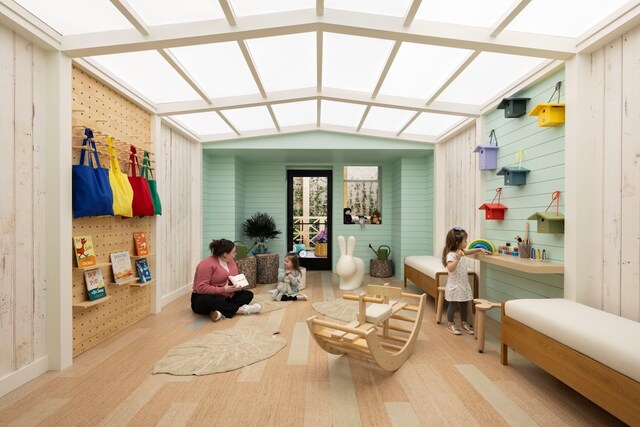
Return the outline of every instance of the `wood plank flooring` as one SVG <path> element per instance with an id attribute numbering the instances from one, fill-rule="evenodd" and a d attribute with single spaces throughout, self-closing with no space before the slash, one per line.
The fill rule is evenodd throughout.
<path id="1" fill-rule="evenodd" d="M 615 426 L 624 424 L 514 352 L 510 352 L 510 366 L 500 366 L 498 325 L 489 319 L 485 353 L 477 353 L 472 335 L 453 336 L 434 322 L 434 301 L 428 301 L 419 341 L 412 355 L 402 368 L 389 374 L 369 362 L 351 357 L 329 355 L 318 347 L 308 333 L 305 320 L 316 313 L 311 303 L 341 297 L 336 276 L 328 272 L 308 271 L 305 292 L 311 301 L 293 303 L 285 309 L 251 316 L 240 316 L 214 323 L 206 316 L 192 314 L 188 294 L 166 306 L 159 315 L 148 317 L 76 358 L 72 367 L 60 372 L 48 372 L 0 399 L 0 426 L 126 426 L 211 426 L 234 425 L 257 426 L 468 426 L 476 425 L 499 426 Z M 152 367 L 171 347 L 201 334 L 238 325 L 258 325 L 287 339 L 288 346 L 269 359 L 235 371 L 199 377 L 151 375 Z M 268 288 L 259 286 L 253 292 L 265 292 Z M 370 279 L 369 283 L 383 283 L 384 279 Z M 409 291 L 420 292 L 410 285 Z"/>

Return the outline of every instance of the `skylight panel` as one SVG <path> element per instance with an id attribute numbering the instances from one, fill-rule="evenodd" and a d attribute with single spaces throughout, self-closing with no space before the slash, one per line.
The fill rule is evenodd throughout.
<path id="1" fill-rule="evenodd" d="M 368 129 L 379 130 L 396 133 L 406 124 L 415 113 L 414 111 L 400 109 L 381 107 L 372 107 L 369 112 L 362 127 L 364 129 Z"/>
<path id="2" fill-rule="evenodd" d="M 164 59 L 155 51 L 136 52 L 92 57 L 91 59 L 98 63 L 111 73 L 155 103 L 171 102 L 202 99 Z"/>
<path id="3" fill-rule="evenodd" d="M 169 49 L 198 83 L 202 86 L 209 96 L 215 98 L 254 94 L 259 92 L 256 83 L 236 42 L 219 43 Z"/>
<path id="4" fill-rule="evenodd" d="M 55 1 L 37 0 L 16 0 L 16 2 L 40 19 L 60 34 L 67 35 L 134 28 L 127 20 L 108 0 L 59 0 Z"/>
<path id="5" fill-rule="evenodd" d="M 344 126 L 348 127 L 357 128 L 366 107 L 364 105 L 324 100 L 321 103 L 321 123 Z"/>
<path id="6" fill-rule="evenodd" d="M 316 4 L 314 0 L 274 0 L 266 1 L 244 0 L 228 0 L 236 16 L 240 17 L 243 16 L 256 15 L 283 12 L 299 9 L 315 9 Z"/>
<path id="7" fill-rule="evenodd" d="M 317 118 L 317 101 L 315 100 L 308 101 L 287 103 L 271 105 L 279 125 L 283 127 L 312 124 L 316 124 Z"/>
<path id="8" fill-rule="evenodd" d="M 565 0 L 561 1 L 543 0 L 532 0 L 530 4 L 507 26 L 505 30 L 527 32 L 576 38 L 593 27 L 607 16 L 626 3 L 626 0 L 611 0 L 605 1 L 597 0 Z"/>
<path id="9" fill-rule="evenodd" d="M 248 46 L 262 82 L 267 92 L 306 87 L 316 87 L 316 32 L 298 34 L 246 40 Z"/>
<path id="10" fill-rule="evenodd" d="M 403 133 L 432 136 L 438 136 L 458 123 L 466 119 L 464 117 L 431 113 L 421 113 Z"/>
<path id="11" fill-rule="evenodd" d="M 325 0 L 325 8 L 330 9 L 338 9 L 364 13 L 390 16 L 401 17 L 405 17 L 413 0 L 395 0 L 393 1 L 385 0 Z"/>
<path id="12" fill-rule="evenodd" d="M 365 92 L 373 92 L 393 45 L 393 41 L 330 33 L 323 33 L 323 86 Z"/>
<path id="13" fill-rule="evenodd" d="M 205 0 L 182 0 L 178 2 L 174 0 L 126 0 L 144 21 L 149 26 L 178 23 L 220 19 L 224 19 L 225 15 L 217 1 Z"/>
<path id="14" fill-rule="evenodd" d="M 275 131 L 274 123 L 266 107 L 262 106 L 257 107 L 241 108 L 222 111 L 223 115 L 229 120 L 240 133 L 248 131 L 269 129 Z"/>
<path id="15" fill-rule="evenodd" d="M 488 28 L 492 27 L 508 9 L 514 0 L 485 0 L 481 1 L 475 0 L 427 0 L 422 2 L 420 7 L 417 12 L 415 19 L 418 20 L 431 21 Z"/>
<path id="16" fill-rule="evenodd" d="M 389 95 L 423 99 L 427 100 L 458 67 L 471 51 L 466 50 L 428 45 L 423 45 L 412 43 L 402 43 L 397 55 L 381 88 L 380 93 Z"/>
<path id="17" fill-rule="evenodd" d="M 205 112 L 199 113 L 169 116 L 198 135 L 223 134 L 233 133 L 232 129 L 225 122 L 216 112 Z"/>
<path id="18" fill-rule="evenodd" d="M 486 52 L 482 52 L 436 100 L 478 105 L 482 105 L 517 81 L 546 59 Z"/>

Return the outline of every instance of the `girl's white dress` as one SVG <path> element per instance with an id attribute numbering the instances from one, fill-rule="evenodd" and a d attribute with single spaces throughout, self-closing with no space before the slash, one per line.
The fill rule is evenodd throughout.
<path id="1" fill-rule="evenodd" d="M 473 296 L 470 284 L 468 278 L 468 270 L 465 256 L 462 256 L 455 270 L 448 273 L 448 278 L 445 293 L 445 301 L 469 301 L 473 299 Z M 456 252 L 448 252 L 446 259 L 447 263 L 456 260 Z"/>

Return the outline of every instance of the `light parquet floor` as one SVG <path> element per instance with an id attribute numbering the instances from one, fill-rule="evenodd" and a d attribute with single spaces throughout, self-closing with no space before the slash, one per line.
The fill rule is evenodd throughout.
<path id="1" fill-rule="evenodd" d="M 472 335 L 454 336 L 435 323 L 433 299 L 428 301 L 419 341 L 409 361 L 395 373 L 387 373 L 369 362 L 350 357 L 330 355 L 321 350 L 309 335 L 305 320 L 315 314 L 310 303 L 340 297 L 336 276 L 328 272 L 308 271 L 307 302 L 295 302 L 282 310 L 250 316 L 240 316 L 215 323 L 190 311 L 188 294 L 164 307 L 159 315 L 149 316 L 116 336 L 75 358 L 73 366 L 61 372 L 48 372 L 0 399 L 0 426 L 236 426 L 471 426 L 475 425 L 498 426 L 610 426 L 623 425 L 620 421 L 515 353 L 510 351 L 510 365 L 504 368 L 499 361 L 498 323 L 490 321 L 484 354 L 477 353 Z M 257 325 L 286 339 L 289 345 L 271 358 L 235 371 L 199 377 L 182 377 L 151 374 L 153 365 L 173 346 L 204 333 L 240 325 Z M 371 279 L 368 283 L 383 283 L 384 279 Z M 259 286 L 253 292 L 264 292 L 267 288 Z M 420 292 L 411 286 L 409 291 Z"/>

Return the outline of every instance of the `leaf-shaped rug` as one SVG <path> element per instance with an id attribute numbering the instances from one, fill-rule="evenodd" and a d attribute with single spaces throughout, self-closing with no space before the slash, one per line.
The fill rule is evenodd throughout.
<path id="1" fill-rule="evenodd" d="M 260 303 L 263 307 L 260 313 L 264 313 L 277 310 L 284 308 L 294 301 L 275 301 L 271 299 L 271 294 L 269 293 L 267 294 L 255 294 L 253 299 L 250 303 Z"/>
<path id="2" fill-rule="evenodd" d="M 332 301 L 328 301 L 316 302 L 312 304 L 314 310 L 323 315 L 331 318 L 345 322 L 350 322 L 357 319 L 358 305 L 358 301 L 353 301 L 341 299 L 336 299 Z"/>
<path id="3" fill-rule="evenodd" d="M 241 327 L 212 332 L 198 337 L 170 349 L 166 356 L 156 363 L 153 369 L 154 374 L 164 373 L 175 375 L 205 375 L 238 369 L 271 357 L 287 345 L 284 338 L 267 334 L 261 329 L 253 327 Z"/>

